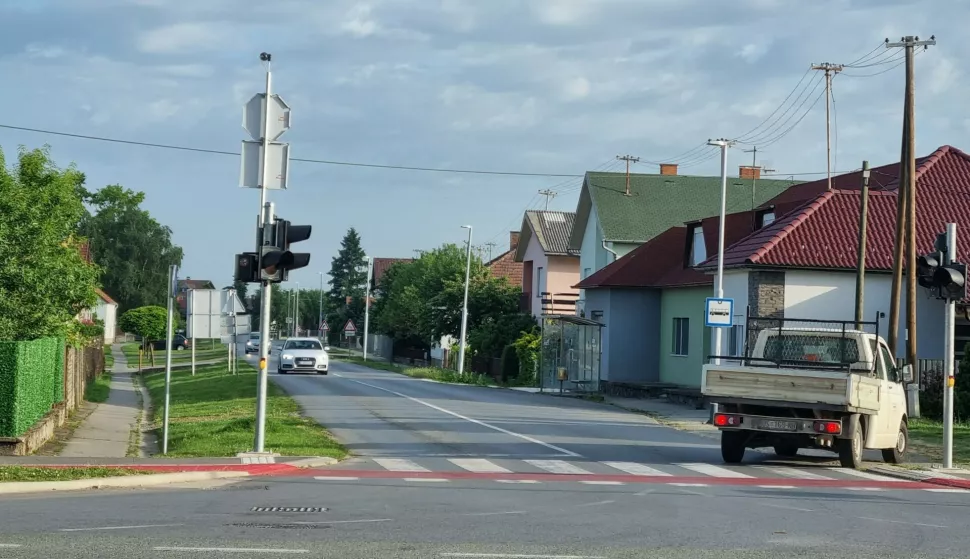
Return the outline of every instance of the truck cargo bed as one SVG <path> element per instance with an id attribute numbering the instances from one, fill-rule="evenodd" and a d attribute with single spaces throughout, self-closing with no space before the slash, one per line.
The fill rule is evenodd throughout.
<path id="1" fill-rule="evenodd" d="M 863 410 L 879 411 L 879 380 L 862 375 L 844 372 L 731 365 L 705 365 L 702 373 L 701 392 L 713 402 L 729 399 L 815 404 L 820 404 Z"/>

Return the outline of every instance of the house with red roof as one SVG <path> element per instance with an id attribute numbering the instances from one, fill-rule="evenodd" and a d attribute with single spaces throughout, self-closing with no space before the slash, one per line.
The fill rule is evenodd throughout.
<path id="1" fill-rule="evenodd" d="M 579 294 L 573 287 L 579 279 L 579 253 L 569 249 L 569 237 L 573 227 L 575 214 L 570 212 L 555 211 L 527 210 L 523 217 L 521 235 L 514 254 L 514 260 L 523 264 L 521 282 L 523 302 L 523 308 L 537 318 L 544 314 L 574 315 Z"/>

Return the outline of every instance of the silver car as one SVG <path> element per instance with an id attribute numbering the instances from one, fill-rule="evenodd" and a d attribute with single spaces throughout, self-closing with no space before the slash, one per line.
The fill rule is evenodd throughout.
<path id="1" fill-rule="evenodd" d="M 290 372 L 314 372 L 325 375 L 329 372 L 329 356 L 327 352 L 330 348 L 325 346 L 316 338 L 289 338 L 284 343 L 280 351 L 278 374 Z"/>

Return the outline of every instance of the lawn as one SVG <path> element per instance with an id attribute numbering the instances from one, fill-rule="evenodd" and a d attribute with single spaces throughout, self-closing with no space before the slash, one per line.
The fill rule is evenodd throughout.
<path id="1" fill-rule="evenodd" d="M 356 364 L 375 369 L 393 372 L 416 378 L 430 379 L 442 382 L 466 384 L 482 386 L 499 386 L 494 380 L 488 376 L 473 373 L 460 376 L 454 370 L 431 367 L 413 367 L 374 360 L 363 360 L 363 358 L 343 353 L 334 353 L 330 353 L 332 359 Z"/>
<path id="2" fill-rule="evenodd" d="M 201 345 L 196 350 L 196 361 L 219 359 L 226 359 L 228 352 L 227 347 L 216 344 L 214 348 L 209 344 Z M 131 343 L 122 345 L 122 350 L 126 357 L 127 362 L 129 366 L 137 368 L 139 360 L 139 343 Z M 191 361 L 191 350 L 183 350 L 181 351 L 172 351 L 172 363 L 186 363 Z M 156 366 L 164 365 L 165 361 L 165 350 L 155 350 L 155 362 Z M 143 367 L 151 365 L 150 355 L 146 353 L 142 357 L 142 363 Z"/>
<path id="3" fill-rule="evenodd" d="M 195 377 L 188 371 L 172 371 L 169 443 L 169 457 L 215 457 L 234 456 L 238 453 L 252 450 L 255 420 L 257 373 L 252 367 L 240 361 L 240 375 L 227 374 L 225 365 L 199 366 Z M 325 456 L 339 458 L 346 456 L 347 452 L 325 429 L 309 419 L 302 417 L 298 404 L 271 381 L 268 385 L 266 433 L 267 450 L 290 456 Z M 153 403 L 157 436 L 161 438 L 161 423 L 164 401 L 164 372 L 155 372 L 144 376 Z"/>
<path id="4" fill-rule="evenodd" d="M 84 479 L 118 476 L 147 475 L 155 472 L 124 468 L 102 467 L 65 467 L 61 468 L 18 466 L 0 466 L 0 482 L 49 481 L 66 481 Z"/>
<path id="5" fill-rule="evenodd" d="M 84 399 L 90 402 L 100 403 L 106 401 L 108 397 L 110 389 L 111 376 L 110 372 L 105 371 L 87 384 Z"/>
<path id="6" fill-rule="evenodd" d="M 911 420 L 909 424 L 910 446 L 911 450 L 932 460 L 938 462 L 942 460 L 942 449 L 943 431 L 942 422 L 922 418 Z M 953 463 L 970 464 L 970 424 L 959 424 L 954 424 L 953 437 Z"/>
<path id="7" fill-rule="evenodd" d="M 111 370 L 114 364 L 114 357 L 112 354 L 110 345 L 105 345 L 103 349 L 104 355 L 104 364 L 105 370 Z"/>

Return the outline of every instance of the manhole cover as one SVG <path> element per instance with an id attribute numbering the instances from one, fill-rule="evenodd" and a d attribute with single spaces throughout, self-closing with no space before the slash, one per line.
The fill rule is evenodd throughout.
<path id="1" fill-rule="evenodd" d="M 319 513 L 326 512 L 328 509 L 324 507 L 267 507 L 253 506 L 250 512 L 275 513 Z"/>
<path id="2" fill-rule="evenodd" d="M 257 523 L 231 523 L 229 526 L 237 527 L 263 529 L 324 529 L 331 527 L 328 525 L 303 524 L 287 523 L 271 524 Z"/>

